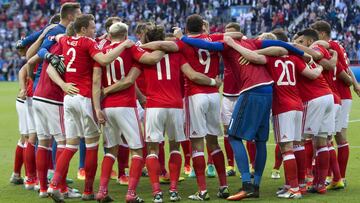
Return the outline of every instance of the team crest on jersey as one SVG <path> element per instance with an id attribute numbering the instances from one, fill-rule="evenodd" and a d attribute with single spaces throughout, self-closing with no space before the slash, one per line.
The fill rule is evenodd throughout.
<path id="1" fill-rule="evenodd" d="M 55 36 L 48 36 L 48 40 L 50 41 L 54 41 L 55 40 Z"/>
<path id="2" fill-rule="evenodd" d="M 71 46 L 77 46 L 78 41 L 67 41 L 67 44 Z"/>

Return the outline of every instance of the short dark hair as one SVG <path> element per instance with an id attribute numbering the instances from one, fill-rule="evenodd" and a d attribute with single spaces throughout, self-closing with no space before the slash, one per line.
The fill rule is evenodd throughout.
<path id="1" fill-rule="evenodd" d="M 115 21 L 121 22 L 121 18 L 116 16 L 114 17 L 110 17 L 106 19 L 105 26 L 106 31 L 109 32 L 109 29 L 110 27 L 114 22 Z"/>
<path id="2" fill-rule="evenodd" d="M 275 35 L 277 39 L 282 41 L 286 42 L 290 41 L 288 39 L 288 37 L 285 33 L 283 29 L 279 28 L 275 29 L 271 32 L 271 33 Z"/>
<path id="3" fill-rule="evenodd" d="M 190 33 L 202 33 L 203 30 L 202 27 L 204 23 L 202 18 L 201 16 L 197 14 L 193 14 L 193 15 L 188 16 L 186 20 L 186 30 Z"/>
<path id="4" fill-rule="evenodd" d="M 58 24 L 60 21 L 60 14 L 56 14 L 52 16 L 49 21 L 50 24 Z"/>
<path id="5" fill-rule="evenodd" d="M 60 13 L 61 19 L 63 19 L 67 18 L 68 15 L 73 14 L 76 10 L 81 8 L 80 3 L 68 2 L 69 3 L 64 3 L 61 7 Z"/>
<path id="6" fill-rule="evenodd" d="M 325 32 L 329 37 L 331 33 L 331 27 L 329 23 L 323 20 L 319 21 L 317 21 L 310 26 L 311 28 L 319 32 Z"/>
<path id="7" fill-rule="evenodd" d="M 231 29 L 231 28 L 236 30 L 236 31 L 240 32 L 241 28 L 240 24 L 235 22 L 231 22 L 227 24 L 225 28 L 227 29 Z"/>
<path id="8" fill-rule="evenodd" d="M 74 29 L 76 33 L 80 33 L 81 32 L 81 28 L 85 27 L 86 29 L 89 25 L 91 20 L 92 21 L 95 20 L 94 16 L 91 14 L 83 14 L 79 16 L 75 19 L 74 24 Z"/>
<path id="9" fill-rule="evenodd" d="M 155 41 L 164 40 L 165 38 L 165 30 L 164 26 L 156 25 L 152 26 L 150 26 L 145 34 L 145 43 L 152 42 L 150 41 Z"/>
<path id="10" fill-rule="evenodd" d="M 314 29 L 312 29 L 308 28 L 308 29 L 303 30 L 297 33 L 297 34 L 299 37 L 302 36 L 309 37 L 313 39 L 315 41 L 317 41 L 319 39 L 318 34 Z"/>

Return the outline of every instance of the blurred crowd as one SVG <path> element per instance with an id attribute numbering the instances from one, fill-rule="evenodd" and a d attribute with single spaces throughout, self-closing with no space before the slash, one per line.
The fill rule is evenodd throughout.
<path id="1" fill-rule="evenodd" d="M 249 36 L 254 36 L 260 33 L 279 27 L 283 28 L 292 34 L 302 29 L 318 19 L 326 19 L 333 25 L 332 38 L 341 41 L 348 52 L 350 59 L 355 61 L 360 60 L 360 0 L 80 0 L 83 13 L 91 13 L 95 15 L 97 29 L 100 36 L 104 31 L 103 26 L 106 18 L 110 16 L 120 16 L 130 27 L 130 35 L 132 35 L 137 22 L 152 20 L 158 24 L 163 24 L 170 33 L 172 27 L 177 26 L 184 27 L 185 17 L 192 13 L 199 13 L 210 22 L 210 32 L 222 32 L 227 22 L 234 21 L 240 23 L 244 33 Z M 48 22 L 49 17 L 57 12 L 61 4 L 73 0 L 1 0 L 0 5 L 0 79 L 11 80 L 16 80 L 16 74 L 24 60 L 19 56 L 14 48 L 17 40 L 45 26 Z M 288 30 L 289 26 L 304 12 L 304 18 L 292 30 Z M 242 7 L 247 8 L 245 12 L 235 16 L 231 16 L 231 10 Z"/>

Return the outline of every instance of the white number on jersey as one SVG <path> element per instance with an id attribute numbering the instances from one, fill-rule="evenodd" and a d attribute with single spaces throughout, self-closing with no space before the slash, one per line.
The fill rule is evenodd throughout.
<path id="1" fill-rule="evenodd" d="M 277 82 L 277 85 L 280 86 L 286 85 L 295 86 L 296 82 L 295 75 L 295 67 L 294 63 L 290 61 L 286 61 L 284 62 L 280 60 L 276 60 L 275 62 L 275 66 L 276 68 L 280 66 L 281 64 L 282 72 Z M 293 80 L 292 81 L 289 69 L 289 65 L 292 70 L 293 75 L 292 73 Z"/>
<path id="2" fill-rule="evenodd" d="M 166 78 L 167 80 L 171 80 L 170 65 L 169 59 L 169 55 L 167 54 L 164 55 L 165 62 L 166 74 Z M 158 80 L 162 80 L 163 78 L 161 69 L 162 67 L 161 68 L 161 64 L 160 62 L 162 61 L 160 61 L 155 65 L 157 66 L 157 70 Z"/>
<path id="3" fill-rule="evenodd" d="M 120 80 L 121 79 L 125 77 L 124 63 L 122 58 L 121 57 L 117 57 L 113 62 L 106 66 L 107 78 L 108 83 L 109 87 L 112 83 L 115 83 L 119 80 L 116 77 L 115 66 L 115 62 L 119 62 L 121 76 Z"/>
<path id="4" fill-rule="evenodd" d="M 335 66 L 333 70 L 334 72 L 333 81 L 336 81 L 336 77 L 337 67 Z"/>
<path id="5" fill-rule="evenodd" d="M 209 71 L 211 58 L 210 56 L 210 52 L 207 50 L 203 49 L 199 49 L 198 52 L 199 60 L 200 64 L 205 65 L 205 70 L 204 72 L 206 75 Z M 206 55 L 206 60 L 203 59 L 202 53 L 203 51 Z"/>
<path id="6" fill-rule="evenodd" d="M 69 72 L 76 72 L 76 69 L 71 67 L 71 65 L 72 65 L 74 61 L 76 56 L 76 52 L 75 47 L 74 49 L 73 47 L 69 49 L 66 54 L 68 57 L 71 54 L 72 55 L 70 60 L 66 68 L 66 71 Z"/>

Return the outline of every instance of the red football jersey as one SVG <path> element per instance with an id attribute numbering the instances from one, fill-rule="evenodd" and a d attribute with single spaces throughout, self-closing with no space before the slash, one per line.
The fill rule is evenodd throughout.
<path id="1" fill-rule="evenodd" d="M 299 69 L 297 66 L 297 70 L 299 70 L 299 73 L 297 79 L 297 83 L 300 94 L 301 97 L 303 102 L 307 102 L 311 100 L 328 94 L 332 94 L 332 92 L 323 75 L 321 75 L 317 78 L 313 80 L 311 80 L 302 75 L 301 74 L 302 70 L 307 66 L 305 62 L 304 61 L 297 63 L 301 65 Z M 316 64 L 313 62 L 309 68 L 316 68 Z"/>
<path id="2" fill-rule="evenodd" d="M 330 47 L 331 49 L 335 50 L 338 54 L 338 59 L 336 67 L 336 69 L 344 70 L 348 73 L 349 73 L 349 69 L 347 61 L 347 55 L 345 49 L 336 41 L 331 40 L 329 41 Z M 336 79 L 336 86 L 340 95 L 341 99 L 352 99 L 351 91 L 349 86 L 346 85 L 343 81 L 338 79 L 337 81 Z"/>
<path id="3" fill-rule="evenodd" d="M 146 51 L 134 45 L 130 48 L 126 49 L 111 63 L 105 67 L 102 67 L 102 87 L 107 87 L 112 85 L 126 76 L 132 68 L 134 63 L 140 59 L 145 52 Z M 115 107 L 136 107 L 136 101 L 135 86 L 133 85 L 128 88 L 124 90 L 120 91 L 114 93 L 109 95 L 102 100 L 102 108 Z M 110 51 L 117 46 L 123 42 L 117 42 L 104 47 L 103 52 L 106 53 Z M 96 67 L 101 67 L 97 63 Z"/>
<path id="4" fill-rule="evenodd" d="M 42 69 L 40 75 L 40 76 L 36 89 L 34 93 L 34 97 L 38 97 L 38 98 L 47 100 L 50 102 L 61 104 L 63 101 L 64 94 L 62 90 L 58 85 L 54 83 L 46 72 L 49 64 L 48 62 L 44 60 Z M 63 54 L 62 53 L 62 49 L 61 44 L 57 43 L 53 45 L 49 51 L 54 54 L 59 55 Z"/>
<path id="5" fill-rule="evenodd" d="M 26 80 L 26 91 L 27 89 L 26 96 L 29 97 L 33 97 L 33 79 L 29 77 L 27 77 Z M 37 63 L 34 68 L 33 73 L 35 76 L 38 68 L 38 66 L 40 64 Z"/>
<path id="6" fill-rule="evenodd" d="M 96 42 L 92 39 L 84 36 L 76 37 L 65 36 L 60 39 L 60 43 L 62 47 L 62 53 L 64 57 L 64 62 L 66 66 L 66 71 L 64 76 L 66 83 L 72 83 L 76 84 L 76 87 L 80 90 L 79 94 L 85 97 L 91 98 L 92 94 L 92 78 L 94 61 L 92 57 L 101 52 Z"/>
<path id="7" fill-rule="evenodd" d="M 273 79 L 268 72 L 264 67 L 264 65 L 261 65 L 250 63 L 246 65 L 240 65 L 239 59 L 243 56 L 232 48 L 225 44 L 224 50 L 222 53 L 224 60 L 228 63 L 227 67 L 231 68 L 232 72 L 235 77 L 236 82 L 240 88 L 239 94 L 243 92 L 262 85 L 269 85 L 273 83 Z M 254 39 L 244 39 L 235 42 L 242 46 L 251 50 L 256 50 L 261 48 L 261 41 Z"/>
<path id="8" fill-rule="evenodd" d="M 94 40 L 97 42 L 99 49 L 104 49 L 102 48 L 106 47 L 111 44 L 111 41 L 109 39 L 105 38 L 101 39 L 97 38 Z"/>
<path id="9" fill-rule="evenodd" d="M 202 73 L 206 75 L 211 78 L 215 78 L 219 73 L 219 53 L 210 51 L 204 49 L 200 49 L 189 45 L 179 40 L 177 43 L 179 50 L 183 55 L 195 71 Z M 200 93 L 214 93 L 218 92 L 218 87 L 199 85 L 187 79 L 186 78 L 185 83 L 186 90 L 185 91 L 188 96 Z M 202 34 L 192 38 L 204 39 L 210 41 L 216 41 L 212 39 L 212 35 Z"/>
<path id="10" fill-rule="evenodd" d="M 336 87 L 335 80 L 336 82 L 336 75 L 339 74 L 338 70 L 326 70 L 324 69 L 322 73 L 325 79 L 333 93 L 334 99 L 334 103 L 337 104 L 341 104 L 340 94 L 339 93 Z M 323 58 L 329 60 L 331 59 L 331 55 L 328 50 L 324 47 L 320 45 L 316 45 L 312 48 L 315 50 L 323 54 Z M 322 60 L 318 60 L 320 61 L 315 61 L 318 63 Z"/>
<path id="11" fill-rule="evenodd" d="M 164 55 L 160 62 L 155 65 L 150 66 L 148 65 L 140 65 L 142 72 L 143 70 L 146 86 L 146 108 L 176 108 L 183 109 L 182 90 L 182 86 L 181 77 L 183 77 L 181 73 L 181 66 L 187 62 L 181 53 L 177 52 L 178 53 L 171 53 Z"/>
<path id="12" fill-rule="evenodd" d="M 295 110 L 302 111 L 303 107 L 302 101 L 297 87 L 296 86 L 296 74 L 298 74 L 296 70 L 297 68 L 301 72 L 305 67 L 305 66 L 298 57 L 291 55 L 290 56 L 274 57 L 267 57 L 267 62 L 266 67 L 275 82 L 273 93 L 273 98 L 272 109 L 273 115 L 281 114 L 282 113 Z"/>

